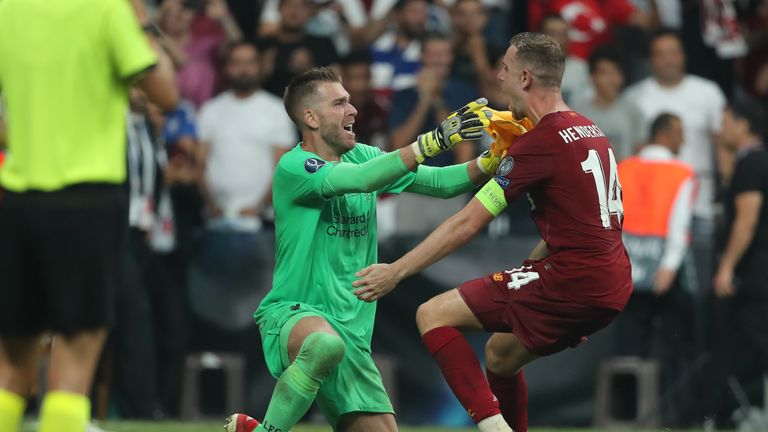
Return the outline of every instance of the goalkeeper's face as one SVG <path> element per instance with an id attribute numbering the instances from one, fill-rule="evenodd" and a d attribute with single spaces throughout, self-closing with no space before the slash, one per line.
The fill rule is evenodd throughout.
<path id="1" fill-rule="evenodd" d="M 340 155 L 352 149 L 356 143 L 353 127 L 357 111 L 350 101 L 350 95 L 340 83 L 330 82 L 319 85 L 317 109 L 319 118 L 319 132 L 324 142 Z"/>

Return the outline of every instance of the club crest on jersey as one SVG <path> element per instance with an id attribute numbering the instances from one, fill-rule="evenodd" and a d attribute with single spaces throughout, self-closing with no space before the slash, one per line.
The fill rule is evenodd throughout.
<path id="1" fill-rule="evenodd" d="M 508 174 L 513 169 L 514 165 L 514 159 L 510 156 L 506 156 L 500 163 L 497 173 L 498 176 L 504 176 Z"/>
<path id="2" fill-rule="evenodd" d="M 305 161 L 304 167 L 307 172 L 311 174 L 317 172 L 326 162 L 322 160 L 315 158 L 310 158 Z"/>

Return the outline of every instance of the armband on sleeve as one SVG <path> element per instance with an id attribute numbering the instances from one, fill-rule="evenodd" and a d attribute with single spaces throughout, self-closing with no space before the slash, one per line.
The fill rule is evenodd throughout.
<path id="1" fill-rule="evenodd" d="M 494 217 L 498 216 L 508 205 L 502 187 L 492 178 L 475 196 Z"/>

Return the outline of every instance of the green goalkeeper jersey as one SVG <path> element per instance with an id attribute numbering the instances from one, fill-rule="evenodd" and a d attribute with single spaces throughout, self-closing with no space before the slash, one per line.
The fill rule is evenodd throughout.
<path id="1" fill-rule="evenodd" d="M 290 302 L 302 303 L 323 312 L 324 317 L 344 336 L 357 345 L 368 348 L 371 340 L 377 303 L 367 303 L 357 299 L 352 285 L 357 271 L 377 262 L 376 200 L 380 193 L 399 193 L 411 184 L 415 177 L 414 173 L 407 173 L 397 181 L 372 193 L 352 193 L 329 197 L 322 197 L 323 182 L 338 163 L 322 160 L 318 155 L 304 150 L 298 145 L 282 157 L 276 168 L 273 181 L 273 196 L 276 230 L 276 263 L 272 289 L 262 301 L 254 315 L 256 321 L 269 314 L 271 308 Z M 341 162 L 360 164 L 383 154 L 378 148 L 357 143 L 354 148 L 341 157 Z"/>

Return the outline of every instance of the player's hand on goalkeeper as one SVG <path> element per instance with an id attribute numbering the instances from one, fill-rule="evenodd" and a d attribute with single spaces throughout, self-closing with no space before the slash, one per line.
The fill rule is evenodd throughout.
<path id="1" fill-rule="evenodd" d="M 378 300 L 393 290 L 399 282 L 400 278 L 395 270 L 395 267 L 391 264 L 374 264 L 357 272 L 355 275 L 358 279 L 353 282 L 353 287 L 358 288 L 353 292 L 360 301 L 373 302 Z"/>
<path id="2" fill-rule="evenodd" d="M 503 127 L 505 131 L 503 135 L 497 132 L 491 130 L 491 134 L 494 139 L 489 150 L 484 151 L 477 159 L 477 163 L 480 169 L 487 175 L 494 175 L 499 167 L 501 161 L 506 155 L 513 142 L 535 126 L 528 116 L 519 121 L 510 116 L 511 118 L 502 120 L 504 122 Z M 497 112 L 492 110 L 493 115 L 491 119 L 492 123 L 497 117 Z"/>
<path id="3" fill-rule="evenodd" d="M 416 142 L 412 146 L 418 164 L 456 146 L 459 142 L 467 140 L 477 140 L 482 137 L 483 131 L 490 123 L 491 111 L 486 108 L 488 101 L 483 97 L 469 103 L 460 109 L 451 113 L 436 129 L 418 136 Z"/>

